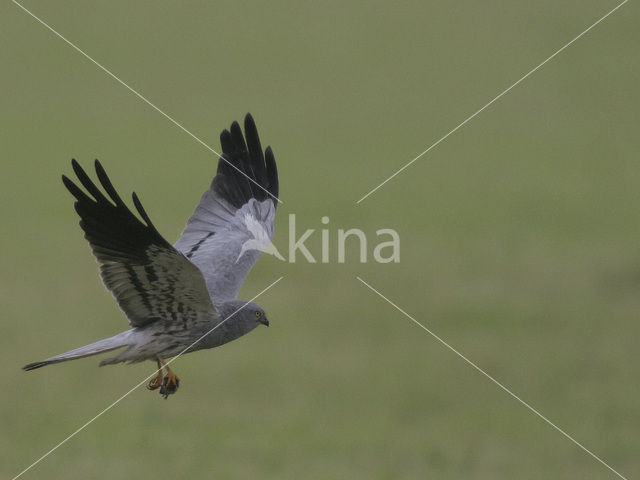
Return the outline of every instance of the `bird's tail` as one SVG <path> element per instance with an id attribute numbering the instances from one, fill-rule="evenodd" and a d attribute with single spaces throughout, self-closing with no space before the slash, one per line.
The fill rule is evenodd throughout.
<path id="1" fill-rule="evenodd" d="M 23 367 L 23 370 L 27 371 L 36 369 L 48 365 L 90 356 L 117 349 L 131 344 L 130 331 L 126 331 L 111 337 L 106 338 L 82 347 L 77 348 L 49 358 L 45 360 L 28 364 Z"/>

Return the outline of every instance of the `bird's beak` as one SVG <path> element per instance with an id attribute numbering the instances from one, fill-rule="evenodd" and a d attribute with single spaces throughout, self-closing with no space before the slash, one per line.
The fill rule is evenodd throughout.
<path id="1" fill-rule="evenodd" d="M 269 327 L 269 320 L 265 317 L 264 317 L 259 320 L 261 324 L 266 325 L 264 326 Z"/>

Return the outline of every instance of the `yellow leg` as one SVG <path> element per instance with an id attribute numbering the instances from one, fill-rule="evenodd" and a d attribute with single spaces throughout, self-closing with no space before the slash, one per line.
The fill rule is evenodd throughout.
<path id="1" fill-rule="evenodd" d="M 147 387 L 150 390 L 154 390 L 162 386 L 163 380 L 163 373 L 162 369 L 164 365 L 164 363 L 161 357 L 157 356 L 157 364 L 158 372 L 156 376 L 150 381 Z"/>

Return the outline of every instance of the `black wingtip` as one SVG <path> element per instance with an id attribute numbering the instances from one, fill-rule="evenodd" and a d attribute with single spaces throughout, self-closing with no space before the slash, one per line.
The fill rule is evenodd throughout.
<path id="1" fill-rule="evenodd" d="M 61 179 L 63 183 L 67 189 L 71 189 L 70 185 L 76 186 L 73 183 L 66 175 L 62 174 L 61 177 Z"/>
<path id="2" fill-rule="evenodd" d="M 86 202 L 91 203 L 95 203 L 95 200 L 90 198 L 71 180 L 66 176 L 62 174 L 62 181 L 64 185 L 67 189 L 76 199 L 78 201 Z"/>
<path id="3" fill-rule="evenodd" d="M 275 204 L 278 200 L 278 188 L 277 171 L 275 167 L 275 159 L 270 148 L 263 153 L 254 117 L 248 112 L 244 118 L 244 135 L 240 124 L 236 121 L 232 122 L 230 128 L 222 131 L 220 135 L 220 140 L 222 148 L 222 156 L 218 163 L 217 175 L 212 184 L 217 193 L 238 209 L 252 198 L 262 201 L 271 197 Z"/>
<path id="4" fill-rule="evenodd" d="M 119 207 L 125 209 L 127 208 L 125 204 L 113 186 L 111 181 L 108 176 L 105 170 L 101 164 L 98 159 L 95 159 L 94 165 L 97 176 L 102 186 L 110 197 L 113 202 Z"/>
<path id="5" fill-rule="evenodd" d="M 39 361 L 41 362 L 36 362 L 28 364 L 21 368 L 25 371 L 29 371 L 43 367 L 52 363 L 53 362 L 43 361 Z"/>
<path id="6" fill-rule="evenodd" d="M 157 232 L 157 230 L 153 224 L 150 218 L 146 212 L 136 193 L 132 191 L 132 199 L 135 207 L 145 222 L 146 222 L 147 226 Z"/>
<path id="7" fill-rule="evenodd" d="M 279 196 L 279 179 L 277 170 L 277 166 L 273 152 L 271 146 L 267 146 L 265 153 L 265 161 L 267 173 L 268 187 L 269 192 L 273 195 L 276 200 Z"/>
<path id="8" fill-rule="evenodd" d="M 250 163 L 248 158 L 244 158 L 244 152 L 247 152 L 247 148 L 242 130 L 239 123 L 235 120 L 231 125 L 230 129 L 232 140 L 233 140 L 236 152 L 239 154 L 242 160 L 245 160 L 245 167 L 249 167 Z"/>
<path id="9" fill-rule="evenodd" d="M 144 223 L 128 208 L 115 189 L 100 161 L 96 159 L 94 163 L 97 176 L 100 183 L 109 198 L 103 193 L 74 159 L 72 163 L 80 184 L 86 189 L 87 193 L 63 174 L 62 181 L 65 186 L 76 199 L 74 207 L 80 218 L 80 226 L 85 233 L 85 238 L 90 242 L 94 254 L 100 261 L 102 266 L 107 261 L 106 250 L 115 252 L 123 258 L 129 259 L 134 258 L 139 262 L 147 262 L 146 252 L 150 245 L 155 245 L 164 248 L 172 247 L 158 232 L 142 206 L 137 196 L 133 194 L 134 205 L 142 217 Z M 38 368 L 44 364 L 28 364 L 29 369 Z"/>
<path id="10" fill-rule="evenodd" d="M 222 151 L 230 154 L 234 149 L 231 133 L 225 128 L 220 135 L 220 142 L 222 147 Z M 222 159 L 222 157 L 219 158 Z"/>

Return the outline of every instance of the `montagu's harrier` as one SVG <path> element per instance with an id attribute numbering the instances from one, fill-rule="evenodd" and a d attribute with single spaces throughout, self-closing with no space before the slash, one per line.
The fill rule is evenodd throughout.
<path id="1" fill-rule="evenodd" d="M 100 365 L 156 360 L 159 373 L 148 383 L 151 390 L 159 389 L 164 398 L 177 391 L 180 381 L 163 360 L 187 352 L 220 346 L 244 335 L 260 325 L 269 325 L 265 312 L 258 304 L 235 299 L 248 273 L 261 254 L 259 250 L 242 248 L 254 236 L 248 226 L 258 224 L 272 239 L 278 192 L 278 177 L 274 156 L 270 147 L 263 152 L 253 118 L 246 114 L 244 135 L 237 121 L 221 133 L 222 158 L 218 162 L 217 173 L 188 222 L 179 240 L 172 246 L 157 231 L 134 192 L 133 202 L 142 220 L 132 213 L 119 196 L 100 163 L 96 160 L 94 169 L 106 195 L 97 187 L 76 161 L 72 161 L 73 169 L 86 193 L 64 175 L 63 183 L 76 199 L 75 208 L 81 219 L 80 225 L 100 266 L 100 277 L 127 317 L 132 328 L 114 336 L 23 367 L 27 370 L 127 347 L 116 355 L 101 361 Z"/>

